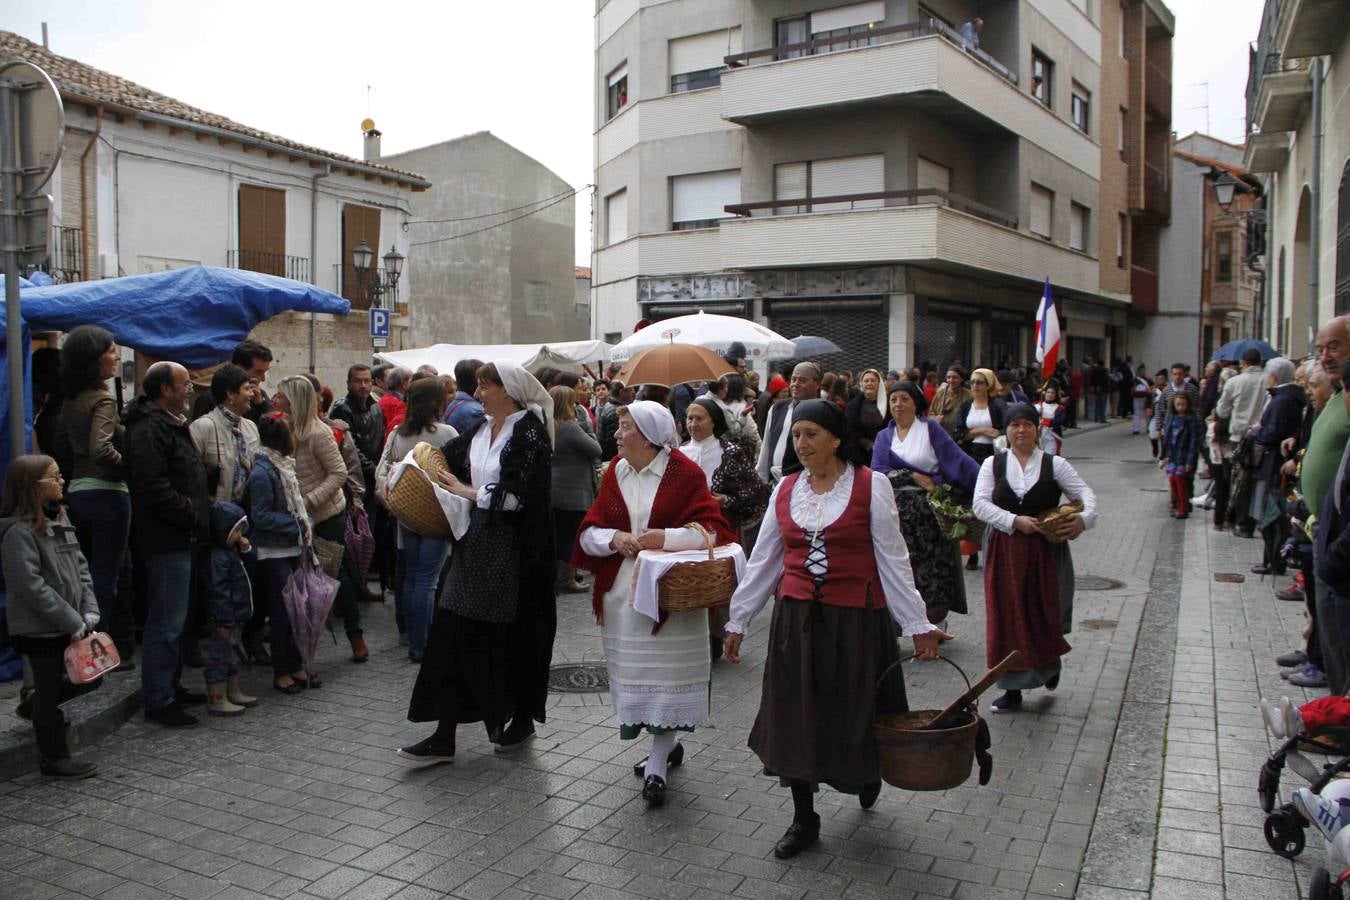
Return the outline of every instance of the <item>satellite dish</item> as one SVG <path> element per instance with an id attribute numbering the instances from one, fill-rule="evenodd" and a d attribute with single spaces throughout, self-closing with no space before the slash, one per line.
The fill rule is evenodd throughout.
<path id="1" fill-rule="evenodd" d="M 373 119 L 369 118 L 365 118 L 361 123 L 361 128 L 362 132 L 368 132 L 375 129 L 375 124 Z"/>

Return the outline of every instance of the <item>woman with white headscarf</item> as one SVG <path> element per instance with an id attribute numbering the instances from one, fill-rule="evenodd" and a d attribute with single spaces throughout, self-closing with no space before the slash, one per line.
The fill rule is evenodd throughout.
<path id="1" fill-rule="evenodd" d="M 688 525 L 695 522 L 714 534 L 717 544 L 734 542 L 735 536 L 708 487 L 703 470 L 675 448 L 679 440 L 672 415 L 663 405 L 641 400 L 620 409 L 617 435 L 619 460 L 607 469 L 596 501 L 581 524 L 573 565 L 594 572 L 593 609 L 603 628 L 612 702 L 624 741 L 637 738 L 644 729 L 654 735 L 649 757 L 633 770 L 644 779 L 643 797 L 651 807 L 664 803 L 668 767 L 681 764 L 684 751 L 676 736 L 708 722 L 711 668 L 706 611 L 662 612 L 659 623 L 634 608 L 632 600 L 635 559 L 643 549 L 687 550 L 705 547 L 704 539 Z"/>
<path id="2" fill-rule="evenodd" d="M 443 446 L 448 472 L 439 475 L 442 487 L 471 504 L 467 531 L 456 540 L 407 716 L 412 722 L 438 721 L 434 735 L 398 751 L 400 756 L 422 762 L 444 762 L 454 758 L 456 725 L 482 721 L 498 753 L 513 750 L 535 735 L 534 722 L 544 722 L 547 680 L 556 628 L 554 540 L 551 509 L 552 399 L 531 374 L 514 363 L 501 361 L 479 367 L 475 397 L 484 408 L 485 420 Z"/>

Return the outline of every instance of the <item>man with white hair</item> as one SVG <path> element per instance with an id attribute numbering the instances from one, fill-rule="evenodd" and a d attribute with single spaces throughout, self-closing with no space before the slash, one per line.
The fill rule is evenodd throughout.
<path id="1" fill-rule="evenodd" d="M 1242 353 L 1243 370 L 1224 384 L 1214 413 L 1217 419 L 1227 423 L 1227 431 L 1234 444 L 1239 443 L 1257 423 L 1266 400 L 1267 378 L 1262 366 L 1260 349 L 1250 348 Z M 1230 500 L 1231 522 L 1235 534 L 1242 537 L 1252 537 L 1254 533 L 1254 521 L 1249 512 L 1253 473 L 1243 469 L 1248 478 L 1241 481 Z M 1231 483 L 1236 473 L 1234 461 L 1226 460 L 1224 464 Z"/>
<path id="2" fill-rule="evenodd" d="M 1264 370 L 1268 383 L 1269 397 L 1257 425 L 1252 428 L 1251 435 L 1262 457 L 1252 475 L 1253 483 L 1250 508 L 1252 516 L 1260 526 L 1264 544 L 1263 561 L 1252 568 L 1254 574 L 1283 574 L 1285 567 L 1277 551 L 1289 533 L 1288 518 L 1284 513 L 1280 502 L 1279 485 L 1281 462 L 1280 447 L 1283 441 L 1298 434 L 1308 400 L 1304 389 L 1294 382 L 1295 364 L 1287 358 L 1277 357 L 1267 361 Z"/>

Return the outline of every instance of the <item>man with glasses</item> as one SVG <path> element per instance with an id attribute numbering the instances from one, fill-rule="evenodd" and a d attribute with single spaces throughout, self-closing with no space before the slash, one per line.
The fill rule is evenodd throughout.
<path id="1" fill-rule="evenodd" d="M 198 722 L 181 707 L 183 703 L 205 701 L 203 695 L 186 692 L 179 685 L 180 642 L 189 609 L 193 546 L 209 537 L 210 500 L 205 467 L 192 442 L 186 417 L 192 390 L 187 369 L 175 363 L 161 361 L 148 368 L 143 383 L 143 391 L 126 414 L 128 477 L 135 527 L 131 533 L 135 548 L 146 566 L 148 611 L 143 634 L 142 668 L 143 700 L 147 719 L 171 727 L 190 727 Z"/>

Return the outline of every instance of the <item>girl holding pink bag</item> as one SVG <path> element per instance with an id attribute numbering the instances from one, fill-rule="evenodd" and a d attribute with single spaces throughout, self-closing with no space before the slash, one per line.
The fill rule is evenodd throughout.
<path id="1" fill-rule="evenodd" d="M 0 509 L 0 560 L 5 582 L 8 627 L 14 647 L 23 656 L 34 678 L 33 723 L 43 776 L 71 779 L 88 778 L 97 772 L 93 764 L 72 759 L 68 748 L 66 724 L 59 704 L 99 684 L 94 679 L 80 690 L 63 682 L 64 652 L 73 640 L 82 639 L 101 619 L 89 569 L 74 530 L 60 504 L 63 482 L 56 462 L 46 455 L 23 455 L 15 459 L 7 469 Z"/>

